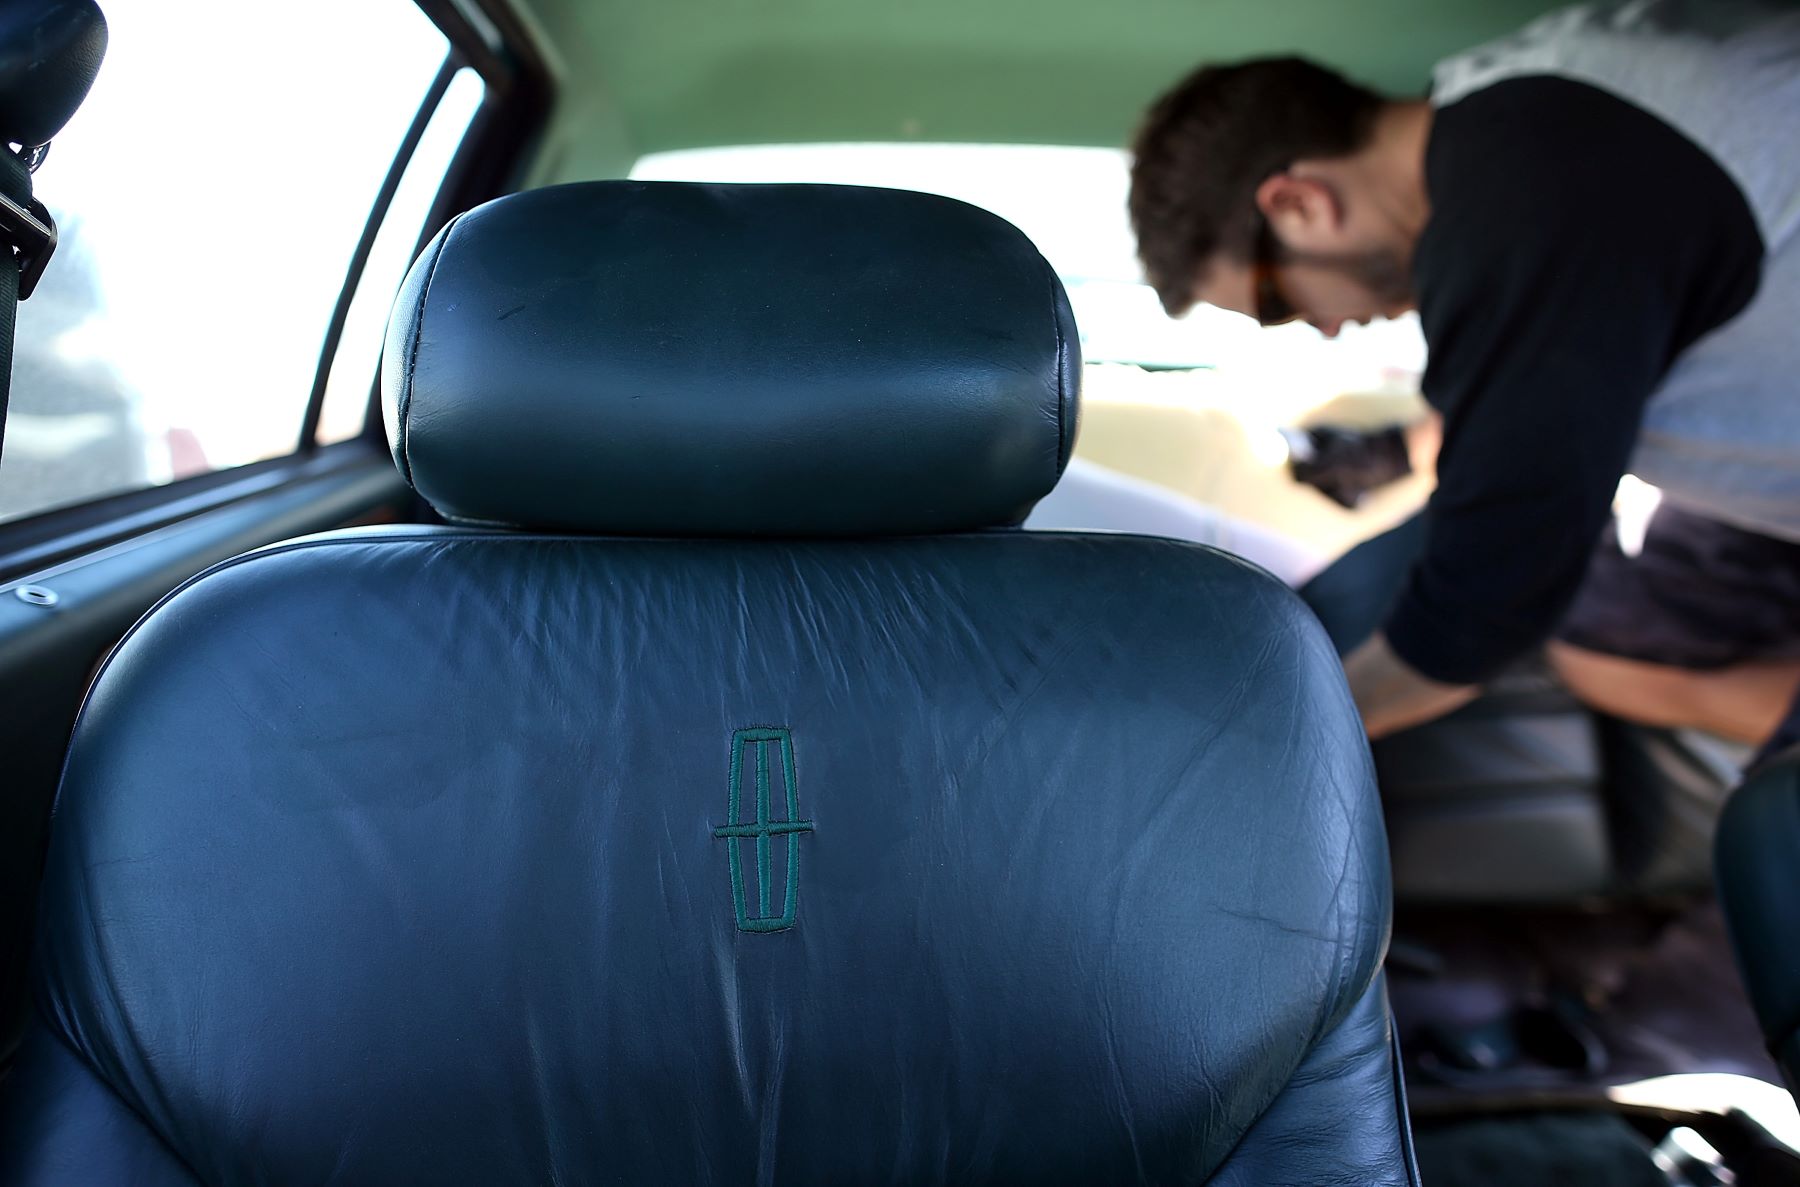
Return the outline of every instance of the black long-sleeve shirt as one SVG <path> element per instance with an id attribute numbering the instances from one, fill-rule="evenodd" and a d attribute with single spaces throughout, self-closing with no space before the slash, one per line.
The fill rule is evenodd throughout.
<path id="1" fill-rule="evenodd" d="M 1396 654 L 1426 676 L 1456 684 L 1476 683 L 1548 636 L 1574 596 L 1631 455 L 1645 404 L 1682 349 L 1742 311 L 1757 290 L 1764 247 L 1749 205 L 1732 178 L 1705 151 L 1655 116 L 1596 87 L 1546 75 L 1499 82 L 1437 111 L 1425 161 L 1431 216 L 1414 253 L 1413 274 L 1429 356 L 1423 394 L 1445 417 L 1436 491 L 1427 510 L 1428 542 L 1384 629 Z"/>

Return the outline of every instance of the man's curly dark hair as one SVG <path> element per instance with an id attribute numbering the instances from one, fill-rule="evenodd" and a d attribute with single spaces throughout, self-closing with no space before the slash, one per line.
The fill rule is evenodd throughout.
<path id="1" fill-rule="evenodd" d="M 1352 154 L 1367 143 L 1384 98 L 1328 69 L 1296 56 L 1200 67 L 1154 103 L 1134 140 L 1129 209 L 1145 274 L 1170 316 L 1179 316 L 1194 305 L 1193 289 L 1203 264 L 1217 253 L 1244 263 L 1252 258 L 1262 219 L 1253 201 L 1256 188 L 1266 179 L 1301 158 L 1333 158 Z"/>

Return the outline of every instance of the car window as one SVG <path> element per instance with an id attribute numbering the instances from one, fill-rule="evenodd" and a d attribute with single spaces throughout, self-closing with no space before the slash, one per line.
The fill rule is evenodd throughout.
<path id="1" fill-rule="evenodd" d="M 230 0 L 122 0 L 107 6 L 110 50 L 90 97 L 55 142 L 33 185 L 60 225 L 60 246 L 35 294 L 20 306 L 11 401 L 0 468 L 0 519 L 13 519 L 64 505 L 295 452 L 327 328 L 374 199 L 449 50 L 446 39 L 411 0 L 316 0 L 301 10 Z M 391 247 L 380 262 L 389 297 L 398 278 Z M 413 244 L 427 203 L 409 194 Z M 464 84 L 462 117 L 447 122 L 459 135 L 472 109 Z M 353 415 L 339 410 L 330 427 L 343 435 Z M 439 149 L 438 177 L 449 154 Z"/>

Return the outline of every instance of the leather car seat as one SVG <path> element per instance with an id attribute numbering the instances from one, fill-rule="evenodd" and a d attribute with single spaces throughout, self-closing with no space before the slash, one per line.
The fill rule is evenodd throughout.
<path id="1" fill-rule="evenodd" d="M 1532 653 L 1495 677 L 1472 702 L 1447 716 L 1377 740 L 1373 750 L 1388 823 L 1395 895 L 1401 906 L 1488 905 L 1573 905 L 1622 899 L 1686 897 L 1708 890 L 1713 825 L 1732 782 L 1699 737 L 1607 718 L 1585 707 L 1559 680 L 1541 653 Z M 1425 542 L 1425 516 L 1419 515 L 1347 552 L 1299 590 L 1345 655 L 1377 630 Z"/>
<path id="2" fill-rule="evenodd" d="M 988 213 L 942 198 L 869 188 L 599 183 L 527 191 L 464 213 L 432 241 L 406 281 L 391 322 L 382 379 L 394 456 L 412 485 L 456 526 L 358 529 L 287 543 L 221 565 L 167 598 L 116 649 L 84 707 L 59 794 L 34 969 L 37 1016 L 0 1116 L 0 1180 L 8 1184 L 977 1183 L 1402 1184 L 1416 1181 L 1381 966 L 1389 920 L 1387 856 L 1368 752 L 1329 641 L 1300 601 L 1261 572 L 1203 547 L 1153 539 L 1012 532 L 1067 464 L 1077 421 L 1078 341 L 1061 284 L 1023 235 Z"/>
<path id="3" fill-rule="evenodd" d="M 1748 778 L 1727 803 L 1717 828 L 1715 860 L 1718 895 L 1742 979 L 1771 1053 L 1782 1070 L 1790 1091 L 1800 1094 L 1800 933 L 1800 752 L 1791 749 L 1767 761 Z"/>

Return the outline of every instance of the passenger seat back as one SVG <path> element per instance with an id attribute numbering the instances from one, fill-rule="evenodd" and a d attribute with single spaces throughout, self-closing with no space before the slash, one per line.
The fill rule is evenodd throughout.
<path id="1" fill-rule="evenodd" d="M 592 184 L 519 194 L 463 215 L 425 252 L 396 308 L 384 373 L 396 456 L 422 495 L 467 526 L 354 531 L 290 543 L 225 564 L 167 600 L 113 655 L 83 715 L 60 796 L 36 977 L 41 1017 L 0 1126 L 0 1177 L 11 1183 L 1409 1183 L 1415 1179 L 1380 967 L 1389 917 L 1385 846 L 1366 747 L 1330 645 L 1300 601 L 1262 573 L 1207 549 L 1164 541 L 1008 531 L 1053 484 L 1072 446 L 1079 358 L 1062 288 L 1028 241 L 991 215 L 942 199 L 873 189 Z"/>

